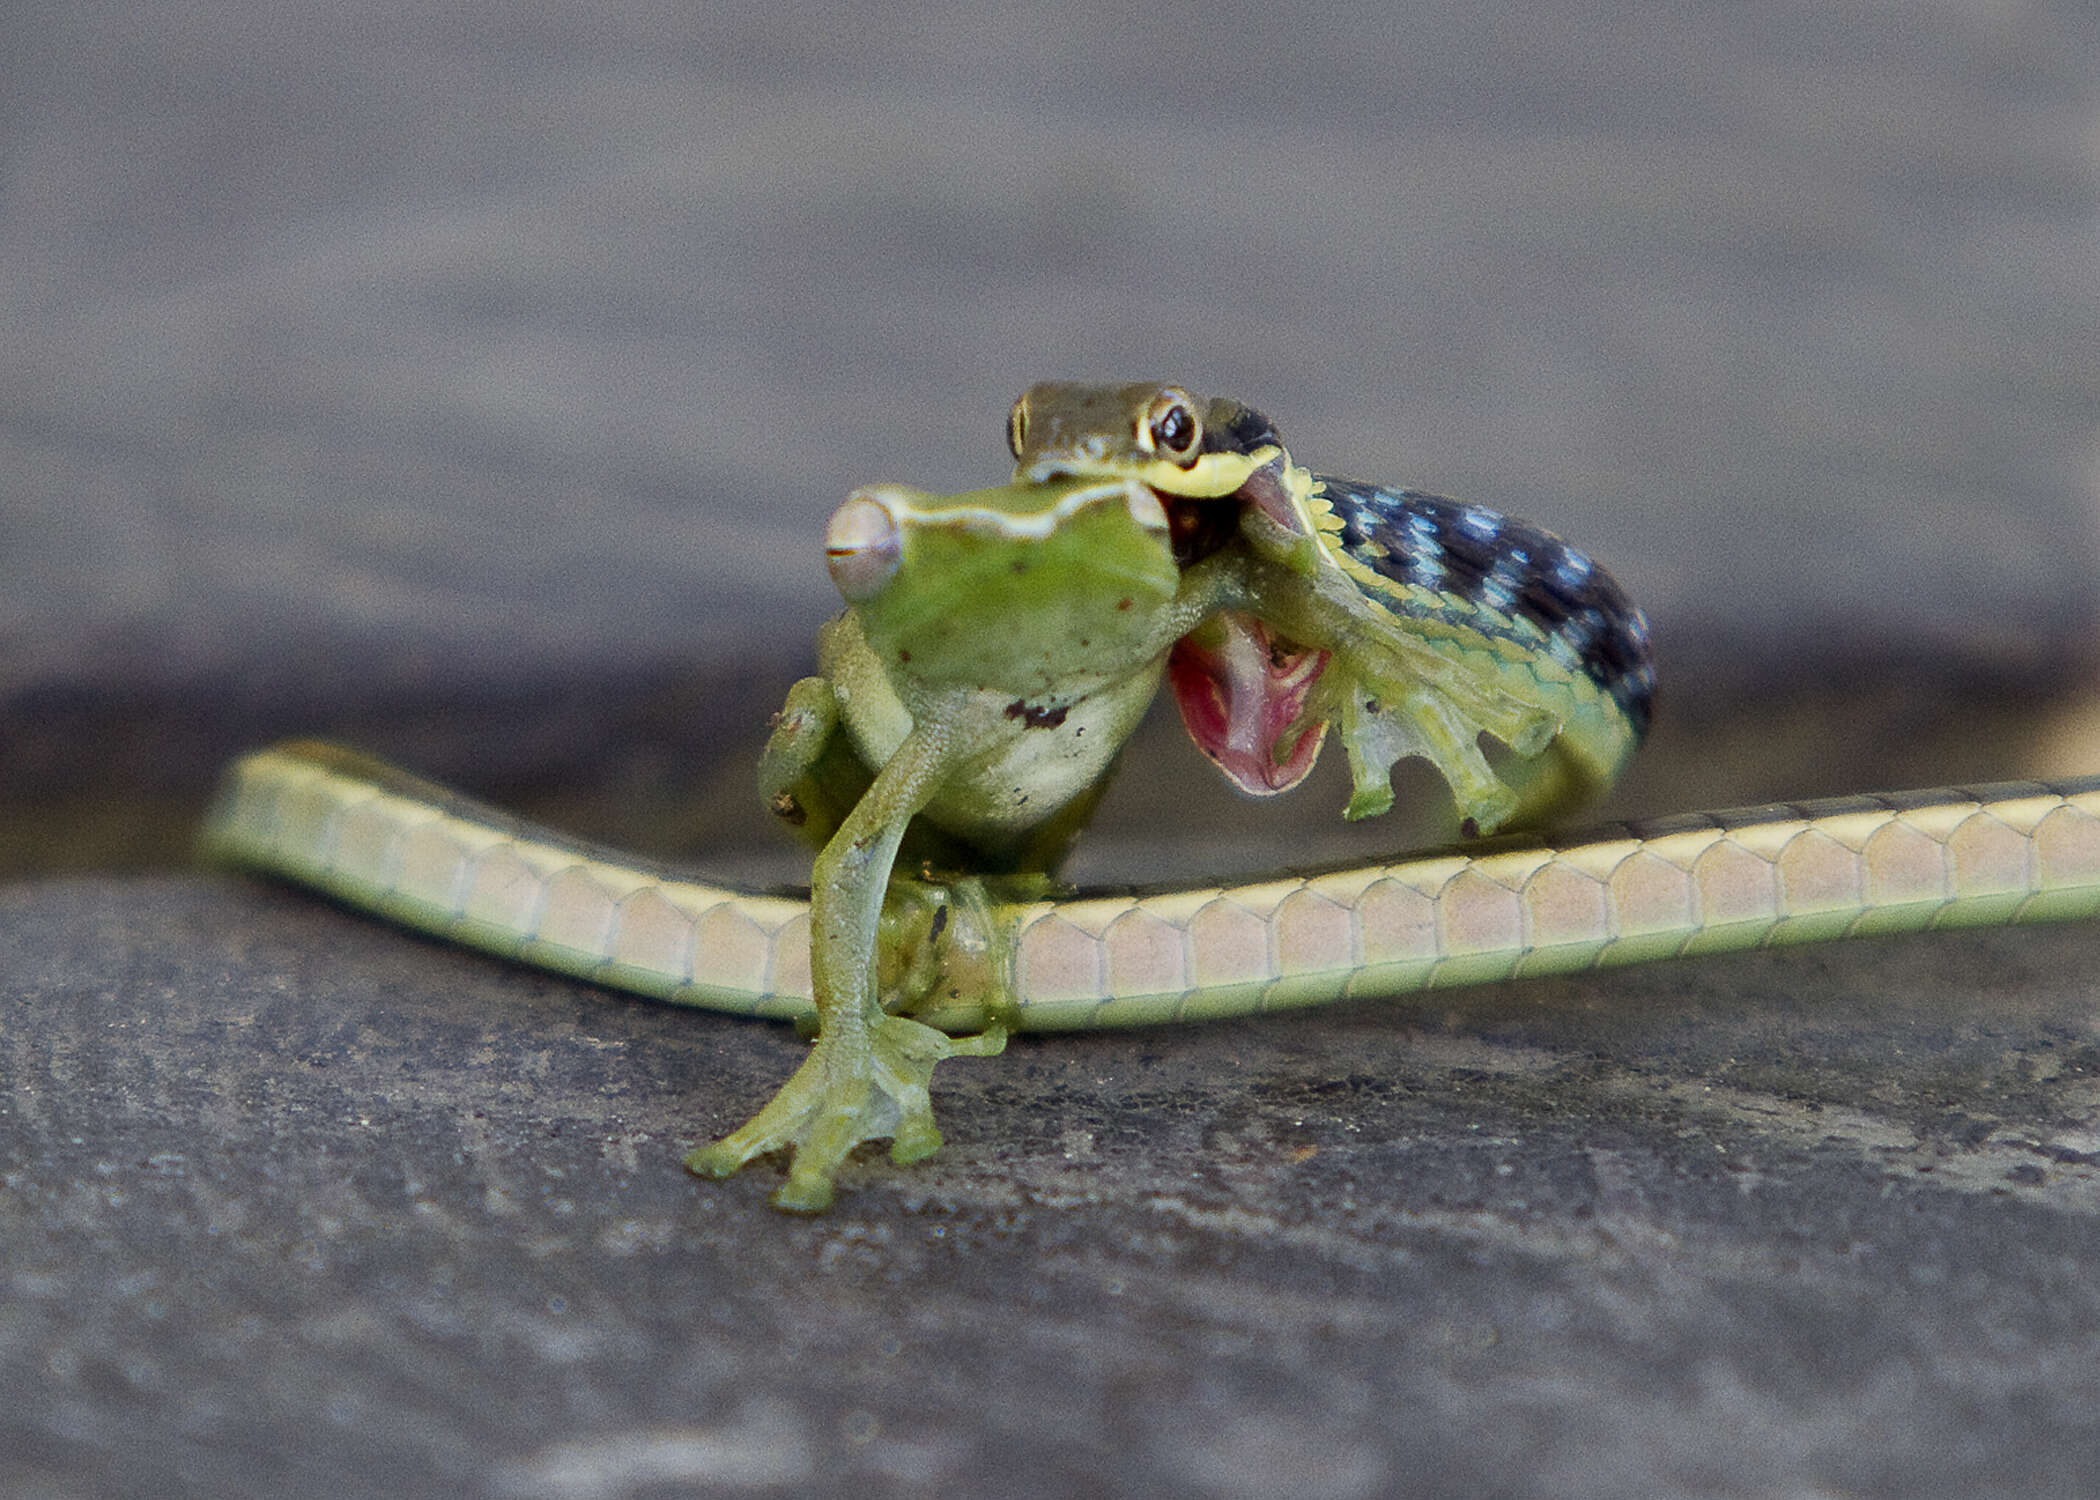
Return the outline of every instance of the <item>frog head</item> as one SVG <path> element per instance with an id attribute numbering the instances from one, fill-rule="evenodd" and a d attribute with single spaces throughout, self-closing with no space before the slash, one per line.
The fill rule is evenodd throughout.
<path id="1" fill-rule="evenodd" d="M 834 514 L 827 533 L 827 561 L 834 582 L 858 618 L 867 641 L 890 676 L 931 688 L 978 687 L 1018 693 L 1067 692 L 1129 673 L 1157 659 L 1168 644 L 1160 637 L 1160 615 L 1173 603 L 1179 580 L 1166 513 L 1150 488 L 1121 476 L 1029 482 L 946 497 L 888 484 L 860 488 Z"/>

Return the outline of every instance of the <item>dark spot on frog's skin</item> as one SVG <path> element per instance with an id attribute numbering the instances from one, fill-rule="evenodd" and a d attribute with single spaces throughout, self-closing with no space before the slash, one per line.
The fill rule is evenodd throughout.
<path id="1" fill-rule="evenodd" d="M 928 935 L 928 943 L 938 941 L 945 929 L 949 918 L 949 908 L 944 904 L 936 910 L 931 922 Z"/>
<path id="2" fill-rule="evenodd" d="M 1477 821 L 1470 816 L 1462 820 L 1460 826 L 1460 835 L 1463 840 L 1475 840 L 1481 838 L 1481 832 Z"/>
<path id="3" fill-rule="evenodd" d="M 801 827 L 806 821 L 806 811 L 792 794 L 787 792 L 779 792 L 771 799 L 770 808 L 773 813 L 792 827 Z"/>
<path id="4" fill-rule="evenodd" d="M 1044 728 L 1056 728 L 1062 725 L 1068 713 L 1068 707 L 1041 708 L 1022 700 L 1016 700 L 1005 707 L 1004 716 L 1022 721 L 1026 727 L 1033 729 Z"/>
<path id="5" fill-rule="evenodd" d="M 1133 601 L 1127 597 L 1120 600 L 1116 607 L 1119 612 L 1126 612 L 1133 608 Z"/>
<path id="6" fill-rule="evenodd" d="M 911 654 L 908 649 L 900 649 L 898 654 L 900 662 L 908 664 L 912 659 Z"/>

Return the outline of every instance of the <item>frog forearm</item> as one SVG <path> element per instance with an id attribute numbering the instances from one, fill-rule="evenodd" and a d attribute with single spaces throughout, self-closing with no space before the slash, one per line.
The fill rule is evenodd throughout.
<path id="1" fill-rule="evenodd" d="M 1225 887 L 1031 902 L 999 914 L 1012 931 L 1013 1026 L 1049 1030 L 1207 1019 L 1376 995 L 1851 935 L 2086 916 L 2100 911 L 2100 777 L 1794 804 L 1606 827 L 1573 839 L 1513 840 L 1374 866 Z M 231 770 L 207 828 L 207 847 L 220 859 L 294 879 L 418 929 L 624 990 L 743 1015 L 811 1017 L 807 902 L 699 882 L 549 833 L 334 747 L 296 743 L 249 755 Z M 958 1031 L 983 1025 L 987 1006 L 975 1001 L 919 1018 Z"/>

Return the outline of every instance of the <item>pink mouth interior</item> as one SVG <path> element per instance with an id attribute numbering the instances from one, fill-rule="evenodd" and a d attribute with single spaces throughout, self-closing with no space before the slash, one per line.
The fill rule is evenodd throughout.
<path id="1" fill-rule="evenodd" d="M 1324 721 L 1302 722 L 1307 698 L 1330 658 L 1325 650 L 1304 650 L 1272 637 L 1258 617 L 1226 611 L 1174 645 L 1168 660 L 1168 679 L 1184 724 L 1194 743 L 1240 788 L 1254 795 L 1272 795 L 1294 787 L 1310 772 L 1327 730 Z"/>

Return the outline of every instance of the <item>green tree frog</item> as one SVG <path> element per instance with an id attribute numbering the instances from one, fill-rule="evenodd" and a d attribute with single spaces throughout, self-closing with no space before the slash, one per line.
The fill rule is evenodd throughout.
<path id="1" fill-rule="evenodd" d="M 1268 420 L 1238 402 L 1197 399 L 1176 386 L 1038 384 L 1011 408 L 1012 484 L 947 498 L 891 485 L 858 490 L 830 520 L 827 562 L 847 609 L 820 631 L 820 672 L 792 688 L 761 763 L 769 807 L 812 845 L 811 978 L 820 1026 L 806 1062 L 748 1124 L 687 1158 L 692 1171 L 723 1177 L 764 1152 L 794 1153 L 777 1206 L 815 1212 L 830 1203 L 834 1171 L 860 1141 L 887 1137 L 900 1164 L 937 1149 L 928 1082 L 938 1060 L 1000 1051 L 1012 1002 L 1003 937 L 987 913 L 1047 881 L 1101 794 L 1118 752 L 1166 677 L 1195 743 L 1242 789 L 1268 795 L 1301 782 L 1333 725 L 1353 766 L 1352 818 L 1386 811 L 1393 763 L 1419 754 L 1445 777 L 1468 836 L 1548 815 L 1609 785 L 1645 731 L 1652 685 L 1643 619 L 1596 564 L 1543 531 L 1475 506 L 1314 476 L 1293 464 Z M 954 1039 L 901 1012 L 965 985 L 977 991 L 988 1023 L 980 1035 Z M 1509 752 L 1500 770 L 1481 752 L 1483 733 Z"/>

